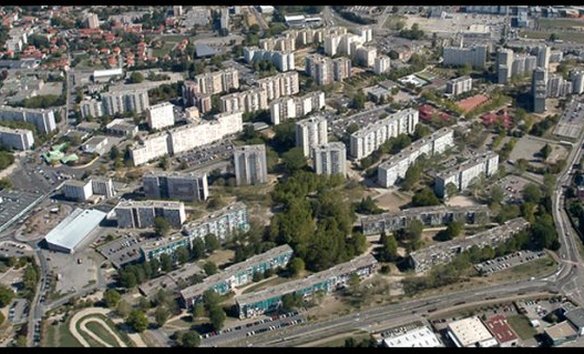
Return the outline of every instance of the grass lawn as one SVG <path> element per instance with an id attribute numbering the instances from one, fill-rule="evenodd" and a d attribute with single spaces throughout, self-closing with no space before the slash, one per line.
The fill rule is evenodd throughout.
<path id="1" fill-rule="evenodd" d="M 561 32 L 556 33 L 558 39 L 568 42 L 567 41 L 578 43 L 584 43 L 584 33 L 568 32 L 570 33 Z M 550 37 L 551 33 L 547 32 L 531 31 L 522 31 L 518 36 L 533 39 L 546 39 L 546 40 Z"/>
<path id="2" fill-rule="evenodd" d="M 527 317 L 523 315 L 515 315 L 507 317 L 508 324 L 509 324 L 521 339 L 525 340 L 533 338 L 538 332 L 531 326 L 529 321 Z"/>
<path id="3" fill-rule="evenodd" d="M 564 28 L 568 29 L 574 27 L 584 27 L 584 21 L 572 19 L 539 19 L 538 22 L 541 28 L 544 29 Z"/>
<path id="4" fill-rule="evenodd" d="M 162 36 L 158 38 L 166 42 L 173 42 L 177 43 L 181 41 L 186 38 L 189 38 L 189 36 L 179 35 L 170 35 L 166 36 Z"/>
<path id="5" fill-rule="evenodd" d="M 82 347 L 81 343 L 71 334 L 68 328 L 68 322 L 64 324 L 59 324 L 57 330 L 59 338 L 58 345 L 60 347 Z"/>
<path id="6" fill-rule="evenodd" d="M 244 291 L 243 290 L 243 294 L 254 292 L 269 287 L 278 285 L 292 280 L 288 278 L 278 277 L 277 277 L 267 281 L 254 285 L 248 288 Z"/>
<path id="7" fill-rule="evenodd" d="M 104 341 L 109 344 L 113 347 L 119 347 L 118 341 L 104 328 L 102 324 L 94 321 L 91 321 L 86 324 L 87 329 L 91 331 L 99 337 Z"/>

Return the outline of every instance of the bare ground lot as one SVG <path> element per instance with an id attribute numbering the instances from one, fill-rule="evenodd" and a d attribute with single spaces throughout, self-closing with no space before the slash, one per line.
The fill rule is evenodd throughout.
<path id="1" fill-rule="evenodd" d="M 391 212 L 399 211 L 401 207 L 411 202 L 411 196 L 405 193 L 396 190 L 374 189 L 375 192 L 377 192 L 377 195 L 371 197 L 377 202 L 377 204 L 379 207 Z"/>
<path id="2" fill-rule="evenodd" d="M 449 198 L 449 199 L 445 204 L 449 206 L 456 206 L 465 207 L 474 206 L 479 204 L 472 198 L 465 196 L 455 196 L 451 198 Z"/>
<path id="3" fill-rule="evenodd" d="M 546 142 L 526 135 L 519 139 L 510 155 L 510 159 L 516 161 L 519 159 L 525 159 L 534 165 L 538 165 L 542 162 L 538 152 L 546 145 Z M 552 148 L 552 152 L 546 161 L 553 163 L 560 159 L 565 159 L 569 153 L 566 148 L 558 144 L 548 143 Z"/>

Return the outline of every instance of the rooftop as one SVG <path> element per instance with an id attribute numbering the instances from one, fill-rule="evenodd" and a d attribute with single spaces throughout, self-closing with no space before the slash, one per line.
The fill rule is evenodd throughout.
<path id="1" fill-rule="evenodd" d="M 264 300 L 294 292 L 300 289 L 308 288 L 315 284 L 321 283 L 327 280 L 340 275 L 347 274 L 361 268 L 377 264 L 377 260 L 370 254 L 366 254 L 348 262 L 340 264 L 328 269 L 311 275 L 305 278 L 288 282 L 257 292 L 236 296 L 236 303 L 241 304 L 252 304 Z"/>
<path id="2" fill-rule="evenodd" d="M 430 206 L 410 208 L 394 212 L 390 212 L 374 215 L 361 217 L 361 223 L 373 223 L 388 219 L 400 217 L 413 217 L 426 214 L 435 213 L 453 213 L 464 212 L 468 213 L 475 212 L 489 212 L 489 209 L 487 205 L 459 206 L 453 206 L 439 205 L 437 206 Z"/>
<path id="3" fill-rule="evenodd" d="M 97 210 L 85 210 L 77 208 L 46 235 L 45 240 L 49 243 L 73 250 L 88 234 L 94 230 L 105 217 L 107 213 Z"/>
<path id="4" fill-rule="evenodd" d="M 87 145 L 96 145 L 101 143 L 106 140 L 107 140 L 107 137 L 103 136 L 95 136 L 93 137 L 92 137 L 84 143 L 82 144 Z"/>
<path id="5" fill-rule="evenodd" d="M 63 184 L 63 186 L 82 187 L 83 187 L 91 183 L 91 180 L 86 180 L 86 181 L 70 179 L 68 180 L 66 180 Z"/>
<path id="6" fill-rule="evenodd" d="M 452 334 L 454 334 L 456 338 L 463 347 L 471 346 L 476 343 L 482 342 L 494 338 L 489 331 L 477 316 L 473 317 L 463 319 L 449 323 L 448 328 Z"/>
<path id="7" fill-rule="evenodd" d="M 577 332 L 575 328 L 567 321 L 562 322 L 546 328 L 544 331 L 552 340 L 559 340 L 563 339 L 567 337 L 573 337 L 577 336 Z"/>
<path id="8" fill-rule="evenodd" d="M 513 331 L 509 325 L 508 325 L 506 317 L 502 315 L 496 315 L 485 321 L 485 324 L 490 331 L 495 337 L 499 343 L 505 343 L 519 339 Z"/>
<path id="9" fill-rule="evenodd" d="M 121 200 L 115 208 L 129 208 L 152 207 L 159 207 L 169 209 L 177 209 L 184 208 L 184 204 L 181 202 L 172 201 L 154 200 L 135 201 L 133 200 Z"/>
<path id="10" fill-rule="evenodd" d="M 168 171 L 149 171 L 143 175 L 144 178 L 151 177 L 167 177 L 185 178 L 183 179 L 192 178 L 200 178 L 206 176 L 206 172 L 196 171 L 190 172 Z"/>
<path id="11" fill-rule="evenodd" d="M 408 347 L 441 347 L 443 346 L 436 336 L 434 332 L 427 326 L 423 326 L 410 330 L 405 333 L 401 334 L 391 337 L 385 338 L 383 341 L 385 346 L 389 348 L 399 347 L 403 348 Z"/>
<path id="12" fill-rule="evenodd" d="M 584 308 L 580 307 L 575 309 L 568 311 L 564 314 L 567 319 L 575 326 L 579 328 L 583 328 L 584 326 Z"/>

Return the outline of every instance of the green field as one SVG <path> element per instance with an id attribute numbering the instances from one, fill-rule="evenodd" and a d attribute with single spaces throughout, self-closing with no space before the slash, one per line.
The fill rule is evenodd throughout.
<path id="1" fill-rule="evenodd" d="M 157 48 L 152 50 L 152 52 L 153 56 L 158 57 L 162 57 L 169 53 L 176 44 L 178 42 L 172 42 L 168 41 L 163 44 L 162 48 Z"/>
<path id="2" fill-rule="evenodd" d="M 531 325 L 527 317 L 523 315 L 515 315 L 507 317 L 507 320 L 509 324 L 521 339 L 525 340 L 533 338 L 537 333 L 537 332 Z"/>
<path id="3" fill-rule="evenodd" d="M 249 293 L 260 290 L 260 289 L 264 289 L 268 287 L 277 285 L 290 281 L 291 279 L 279 277 L 277 277 L 271 280 L 252 286 L 244 291 L 243 290 L 243 294 Z"/>
<path id="4" fill-rule="evenodd" d="M 584 21 L 575 19 L 539 19 L 538 22 L 541 29 L 569 29 L 573 27 L 584 27 Z"/>
<path id="5" fill-rule="evenodd" d="M 584 33 L 580 33 L 572 32 L 566 33 L 558 32 L 556 34 L 559 39 L 565 42 L 584 43 Z M 551 33 L 550 32 L 528 31 L 520 31 L 519 36 L 523 38 L 536 39 L 542 39 L 546 40 L 550 37 Z"/>
<path id="6" fill-rule="evenodd" d="M 46 325 L 45 335 L 43 339 L 43 346 L 50 347 L 83 347 L 71 334 L 68 329 L 68 324 L 59 323 L 58 325 Z"/>
<path id="7" fill-rule="evenodd" d="M 92 331 L 94 333 L 104 341 L 109 344 L 113 347 L 119 347 L 118 341 L 105 329 L 101 323 L 95 322 L 91 321 L 93 322 L 88 322 L 86 325 L 88 330 Z"/>

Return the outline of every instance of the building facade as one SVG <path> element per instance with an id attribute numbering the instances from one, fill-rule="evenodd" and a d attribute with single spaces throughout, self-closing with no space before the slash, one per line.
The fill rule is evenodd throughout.
<path id="1" fill-rule="evenodd" d="M 207 200 L 209 194 L 208 189 L 207 174 L 194 172 L 189 173 L 173 172 L 151 172 L 143 175 L 143 188 L 146 197 L 150 199 L 173 199 L 185 201 L 203 201 Z"/>
<path id="2" fill-rule="evenodd" d="M 465 48 L 463 47 L 445 47 L 443 51 L 443 64 L 453 66 L 463 66 L 468 64 L 477 69 L 481 69 L 485 68 L 487 59 L 487 45 L 477 45 Z"/>
<path id="3" fill-rule="evenodd" d="M 221 241 L 225 241 L 227 237 L 236 232 L 245 232 L 249 230 L 249 216 L 247 206 L 240 202 L 236 202 L 208 216 L 184 225 L 182 232 L 193 240 L 195 238 L 203 238 L 209 234 L 213 234 L 218 237 Z"/>
<path id="4" fill-rule="evenodd" d="M 472 78 L 469 76 L 464 76 L 447 81 L 446 88 L 446 93 L 456 96 L 470 91 L 472 90 Z"/>
<path id="5" fill-rule="evenodd" d="M 346 175 L 346 146 L 341 142 L 330 142 L 330 143 L 319 145 L 314 147 L 313 156 L 313 168 L 316 173 L 330 175 L 339 174 L 345 177 Z"/>
<path id="6" fill-rule="evenodd" d="M 435 191 L 438 196 L 442 198 L 448 198 L 447 186 L 452 183 L 456 187 L 457 191 L 464 191 L 476 177 L 482 176 L 489 177 L 495 174 L 498 170 L 499 155 L 493 152 L 489 152 L 467 161 L 459 166 L 442 172 L 437 175 L 435 179 Z"/>
<path id="7" fill-rule="evenodd" d="M 175 125 L 174 116 L 174 106 L 169 102 L 165 102 L 149 107 L 146 111 L 146 118 L 148 125 L 151 130 L 159 130 L 171 126 Z"/>
<path id="8" fill-rule="evenodd" d="M 155 226 L 154 222 L 156 217 L 161 217 L 167 220 L 173 228 L 180 228 L 185 221 L 186 216 L 183 202 L 165 201 L 154 201 L 150 200 L 142 201 L 129 201 L 123 200 L 115 207 L 115 213 L 117 217 L 118 227 L 123 228 L 150 228 Z"/>
<path id="9" fill-rule="evenodd" d="M 105 93 L 100 96 L 103 103 L 105 115 L 113 116 L 117 113 L 124 114 L 122 113 L 130 112 L 143 113 L 149 106 L 149 99 L 147 91 L 139 89 L 137 90 L 122 90 Z"/>
<path id="10" fill-rule="evenodd" d="M 93 191 L 92 184 L 91 180 L 84 181 L 76 180 L 68 180 L 63 183 L 62 190 L 63 188 L 63 194 L 66 199 L 73 200 L 80 202 L 86 201 L 93 195 Z"/>
<path id="11" fill-rule="evenodd" d="M 301 117 L 310 113 L 320 110 L 325 107 L 325 94 L 321 91 L 315 91 L 299 97 L 282 97 L 271 102 L 270 105 L 270 115 L 271 121 L 275 126 L 288 119 Z"/>
<path id="12" fill-rule="evenodd" d="M 266 150 L 265 145 L 261 144 L 256 145 L 252 145 L 238 146 L 234 148 L 234 166 L 237 185 L 253 185 L 267 182 L 267 171 Z"/>
<path id="13" fill-rule="evenodd" d="M 311 157 L 312 148 L 316 146 L 328 143 L 327 118 L 323 116 L 314 116 L 307 119 L 296 122 L 296 146 L 301 147 L 306 157 Z"/>
<path id="14" fill-rule="evenodd" d="M 33 132 L 27 129 L 14 129 L 0 126 L 0 144 L 3 148 L 10 149 L 19 150 L 23 151 L 32 149 L 34 145 L 34 137 Z"/>
<path id="15" fill-rule="evenodd" d="M 37 129 L 39 133 L 47 134 L 52 132 L 57 129 L 57 127 L 53 110 L 49 109 L 29 109 L 20 107 L 0 106 L 0 120 L 5 121 L 18 121 L 32 123 Z"/>

